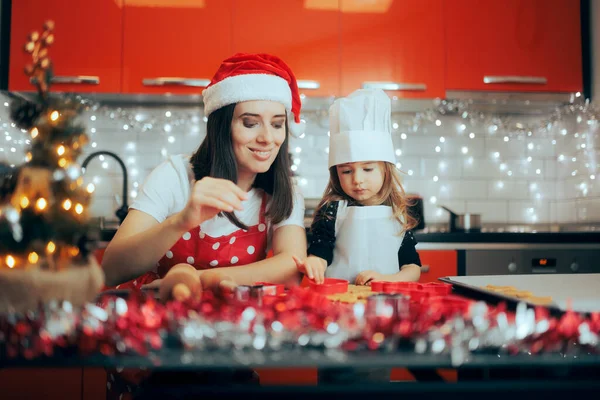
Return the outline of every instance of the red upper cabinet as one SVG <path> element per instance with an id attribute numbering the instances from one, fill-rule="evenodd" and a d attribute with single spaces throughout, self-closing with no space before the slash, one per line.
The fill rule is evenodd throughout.
<path id="1" fill-rule="evenodd" d="M 31 62 L 31 55 L 25 53 L 23 49 L 29 35 L 33 30 L 41 32 L 43 24 L 46 20 L 53 20 L 55 24 L 55 41 L 49 51 L 50 58 L 53 62 L 55 79 L 51 89 L 55 91 L 94 92 L 105 92 L 118 93 L 121 89 L 122 25 L 122 0 L 97 0 L 75 1 L 51 0 L 20 0 L 12 2 L 9 79 L 9 91 L 30 91 L 35 89 L 23 71 L 24 66 Z"/>
<path id="2" fill-rule="evenodd" d="M 580 2 L 572 0 L 445 0 L 444 5 L 446 30 L 447 64 L 447 89 L 472 90 L 564 92 L 574 92 L 582 90 L 582 64 L 580 18 Z"/>
<path id="3" fill-rule="evenodd" d="M 444 64 L 443 13 L 442 0 L 381 0 L 368 2 L 357 0 L 340 0 L 342 36 L 341 40 L 342 94 L 346 95 L 357 89 L 368 86 L 384 88 L 389 94 L 403 98 L 433 98 L 445 96 L 444 73 Z"/>
<path id="4" fill-rule="evenodd" d="M 231 43 L 231 0 L 178 0 L 170 1 L 125 0 L 123 46 L 123 91 L 127 93 L 147 93 L 200 94 L 212 77 L 223 60 L 232 54 Z"/>
<path id="5" fill-rule="evenodd" d="M 298 81 L 300 92 L 308 96 L 339 96 L 340 72 L 339 41 L 340 30 L 339 19 L 339 0 L 251 0 L 234 0 L 233 23 L 233 52 L 262 53 L 270 53 L 283 59 L 292 69 Z"/>

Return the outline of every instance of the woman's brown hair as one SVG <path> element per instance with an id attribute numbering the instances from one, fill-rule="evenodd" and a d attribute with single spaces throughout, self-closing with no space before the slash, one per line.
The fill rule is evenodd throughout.
<path id="1" fill-rule="evenodd" d="M 237 183 L 237 164 L 232 145 L 232 139 L 231 126 L 236 104 L 231 104 L 214 111 L 209 115 L 207 123 L 207 133 L 205 138 L 190 160 L 195 179 L 199 180 L 206 176 L 225 179 Z M 286 136 L 273 163 L 267 172 L 257 174 L 253 187 L 261 189 L 272 196 L 271 201 L 265 216 L 273 223 L 279 223 L 291 215 L 293 207 L 293 187 L 288 155 L 288 126 L 286 118 Z M 224 216 L 239 228 L 248 229 L 233 213 L 223 212 Z"/>
<path id="2" fill-rule="evenodd" d="M 349 196 L 343 191 L 339 178 L 336 166 L 329 168 L 330 178 L 322 199 L 318 205 L 317 210 L 325 209 L 331 202 L 342 200 L 358 203 L 365 206 L 376 205 L 392 206 L 393 216 L 403 227 L 400 233 L 410 230 L 416 226 L 418 222 L 407 212 L 411 202 L 407 197 L 401 182 L 401 179 L 397 169 L 393 164 L 386 162 L 380 162 L 383 166 L 383 170 L 384 178 L 381 190 L 374 196 L 369 199 L 365 202 L 358 201 Z M 315 221 L 322 217 L 322 213 L 315 213 Z"/>

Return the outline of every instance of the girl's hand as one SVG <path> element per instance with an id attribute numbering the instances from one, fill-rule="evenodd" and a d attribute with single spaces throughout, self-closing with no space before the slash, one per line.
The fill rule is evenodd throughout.
<path id="1" fill-rule="evenodd" d="M 365 270 L 367 271 L 363 271 L 357 275 L 355 282 L 356 285 L 365 285 L 370 284 L 371 281 L 374 281 L 385 280 L 385 275 L 375 271 L 369 270 Z"/>
<path id="2" fill-rule="evenodd" d="M 188 202 L 184 209 L 176 215 L 177 220 L 182 229 L 188 231 L 206 221 L 214 217 L 221 212 L 232 212 L 235 210 L 243 210 L 242 201 L 247 199 L 247 194 L 233 182 L 225 179 L 218 179 L 209 177 L 205 177 L 193 184 Z"/>
<path id="3" fill-rule="evenodd" d="M 141 286 L 142 291 L 143 290 L 152 289 L 158 289 L 160 286 L 162 279 L 157 279 L 147 284 Z"/>
<path id="4" fill-rule="evenodd" d="M 327 265 L 326 261 L 318 257 L 310 256 L 305 259 L 306 260 L 301 260 L 294 255 L 293 258 L 296 264 L 298 271 L 306 275 L 309 279 L 313 279 L 317 284 L 321 284 L 324 282 L 325 276 L 324 276 Z"/>

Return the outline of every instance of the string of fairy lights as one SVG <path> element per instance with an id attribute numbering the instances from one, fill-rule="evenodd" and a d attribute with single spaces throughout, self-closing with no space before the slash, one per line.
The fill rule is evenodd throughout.
<path id="1" fill-rule="evenodd" d="M 535 179 L 544 177 L 544 165 L 536 164 L 538 145 L 534 141 L 542 140 L 555 148 L 555 159 L 558 175 L 571 177 L 577 197 L 585 197 L 592 193 L 598 171 L 598 121 L 600 113 L 589 101 L 583 99 L 579 93 L 573 93 L 570 103 L 558 106 L 547 115 L 533 117 L 525 115 L 506 115 L 477 111 L 470 100 L 434 100 L 431 107 L 425 111 L 414 113 L 393 113 L 393 135 L 396 143 L 400 143 L 396 149 L 398 160 L 397 166 L 409 179 L 417 177 L 413 166 L 402 164 L 402 156 L 411 156 L 402 150 L 402 142 L 416 136 L 433 136 L 432 132 L 442 132 L 430 150 L 431 156 L 439 158 L 438 173 L 423 177 L 439 184 L 439 193 L 430 195 L 427 201 L 435 204 L 447 189 L 444 184 L 444 174 L 450 159 L 462 158 L 465 166 L 473 166 L 477 159 L 464 139 L 477 140 L 486 137 L 499 139 L 505 143 L 517 141 L 523 145 L 522 159 L 516 161 L 514 152 L 505 154 L 501 151 L 494 151 L 487 155 L 504 178 L 496 179 L 495 188 L 500 192 L 505 186 L 507 181 L 528 177 L 531 200 L 539 202 L 549 199 Z M 122 152 L 132 183 L 129 193 L 131 198 L 136 198 L 143 176 L 133 134 L 157 134 L 164 139 L 164 145 L 157 150 L 164 159 L 172 153 L 169 147 L 177 141 L 182 131 L 197 136 L 199 141 L 205 130 L 206 117 L 203 117 L 201 107 L 193 107 L 164 109 L 159 112 L 147 112 L 137 107 L 109 107 L 95 103 L 80 96 L 75 96 L 87 109 L 91 149 L 103 149 L 103 140 L 95 125 L 107 119 L 112 121 L 124 135 L 132 134 L 124 144 Z M 299 186 L 306 186 L 311 178 L 302 174 L 302 162 L 306 158 L 302 150 L 308 145 L 303 141 L 310 135 L 323 135 L 327 130 L 327 106 L 317 110 L 306 111 L 302 116 L 315 130 L 296 138 L 292 138 L 290 149 L 293 161 L 291 168 L 297 176 Z M 0 112 L 0 125 L 4 131 L 5 142 L 0 144 L 0 157 L 17 160 L 23 146 L 28 144 L 28 138 L 20 136 Z M 536 209 L 528 209 L 527 216 L 528 222 L 537 222 Z M 100 156 L 99 160 L 103 169 L 111 168 L 110 160 Z M 97 185 L 103 178 L 99 175 L 93 175 L 90 182 Z M 328 149 L 325 145 L 322 158 L 326 160 Z M 455 145 L 459 140 L 462 145 Z"/>

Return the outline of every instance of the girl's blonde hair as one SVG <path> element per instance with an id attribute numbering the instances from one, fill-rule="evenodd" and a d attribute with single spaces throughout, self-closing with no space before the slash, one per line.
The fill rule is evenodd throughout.
<path id="1" fill-rule="evenodd" d="M 376 195 L 364 202 L 358 201 L 347 195 L 343 190 L 338 175 L 336 166 L 329 168 L 330 178 L 322 199 L 318 205 L 317 210 L 325 209 L 329 204 L 334 201 L 345 200 L 359 203 L 365 206 L 376 205 L 392 206 L 393 216 L 402 226 L 401 234 L 413 228 L 417 225 L 417 221 L 408 213 L 408 207 L 411 205 L 402 185 L 400 176 L 395 166 L 388 162 L 380 162 L 383 166 L 383 171 L 384 177 L 382 187 Z M 315 213 L 314 222 L 321 216 Z"/>

